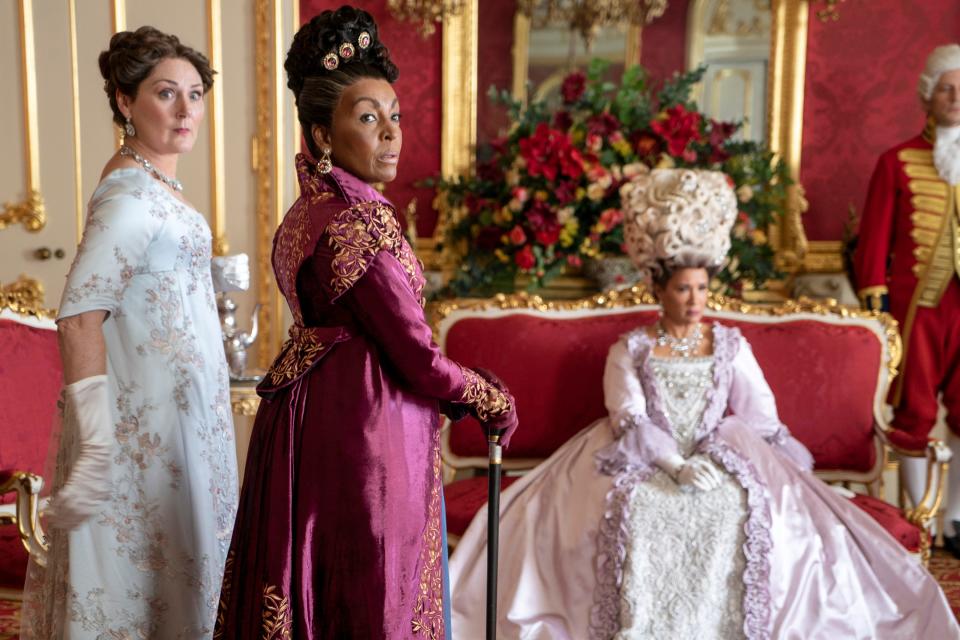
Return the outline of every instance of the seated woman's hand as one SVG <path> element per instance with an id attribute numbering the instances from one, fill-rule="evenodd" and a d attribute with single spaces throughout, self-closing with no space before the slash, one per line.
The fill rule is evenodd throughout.
<path id="1" fill-rule="evenodd" d="M 692 487 L 701 491 L 710 491 L 719 487 L 722 481 L 722 475 L 718 468 L 709 460 L 701 457 L 691 457 L 679 468 L 674 477 L 675 481 L 682 487 Z"/>

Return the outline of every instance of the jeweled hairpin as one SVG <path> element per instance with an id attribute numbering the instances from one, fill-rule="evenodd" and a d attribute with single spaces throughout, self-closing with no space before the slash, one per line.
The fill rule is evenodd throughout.
<path id="1" fill-rule="evenodd" d="M 356 50 L 353 44 L 349 42 L 343 42 L 339 46 L 336 52 L 331 51 L 325 55 L 322 61 L 324 68 L 330 71 L 336 70 L 339 66 L 341 60 L 345 61 L 353 58 L 356 54 Z M 357 44 L 362 51 L 369 48 L 372 43 L 372 38 L 369 32 L 363 31 L 358 35 Z"/>

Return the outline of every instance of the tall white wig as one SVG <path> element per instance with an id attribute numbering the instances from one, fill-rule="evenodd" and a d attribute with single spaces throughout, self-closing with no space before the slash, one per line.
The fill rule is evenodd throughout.
<path id="1" fill-rule="evenodd" d="M 924 70 L 921 74 L 918 85 L 918 92 L 922 100 L 927 101 L 931 99 L 935 87 L 943 73 L 960 69 L 960 44 L 950 44 L 936 47 L 928 57 Z"/>
<path id="2" fill-rule="evenodd" d="M 737 199 L 727 176 L 721 172 L 689 169 L 656 169 L 636 176 L 621 188 L 621 200 L 625 218 L 624 227 L 625 243 L 629 255 L 648 280 L 658 281 L 667 272 L 686 267 L 717 269 L 722 266 L 730 249 L 730 232 L 738 212 Z"/>

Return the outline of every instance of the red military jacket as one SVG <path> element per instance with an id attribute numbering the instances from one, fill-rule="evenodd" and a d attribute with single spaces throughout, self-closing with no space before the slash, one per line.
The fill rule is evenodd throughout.
<path id="1" fill-rule="evenodd" d="M 951 279 L 960 273 L 960 215 L 957 205 L 960 188 L 949 186 L 939 175 L 933 163 L 933 129 L 929 127 L 923 134 L 897 145 L 880 156 L 869 186 L 868 196 L 861 219 L 859 239 L 854 261 L 859 296 L 868 307 L 876 308 L 881 295 L 888 294 L 892 313 L 904 328 L 904 341 L 908 338 L 910 321 L 917 306 L 935 307 Z"/>

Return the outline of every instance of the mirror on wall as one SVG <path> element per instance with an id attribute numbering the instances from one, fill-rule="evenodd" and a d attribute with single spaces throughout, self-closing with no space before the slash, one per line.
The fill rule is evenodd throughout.
<path id="1" fill-rule="evenodd" d="M 610 60 L 610 78 L 615 81 L 626 66 L 641 61 L 650 74 L 651 81 L 658 84 L 676 72 L 705 64 L 708 68 L 695 96 L 703 111 L 718 120 L 745 120 L 740 136 L 755 140 L 767 139 L 767 76 L 769 71 L 772 27 L 771 0 L 670 0 L 663 14 L 642 27 L 628 23 L 600 27 L 589 46 L 579 32 L 563 22 L 549 22 L 536 12 L 529 18 L 517 10 L 516 0 L 488 0 L 479 4 L 479 50 L 485 52 L 478 66 L 478 144 L 488 142 L 509 125 L 502 109 L 491 104 L 486 94 L 491 86 L 511 91 L 518 99 L 557 99 L 562 79 L 571 68 L 584 68 L 593 57 Z"/>

